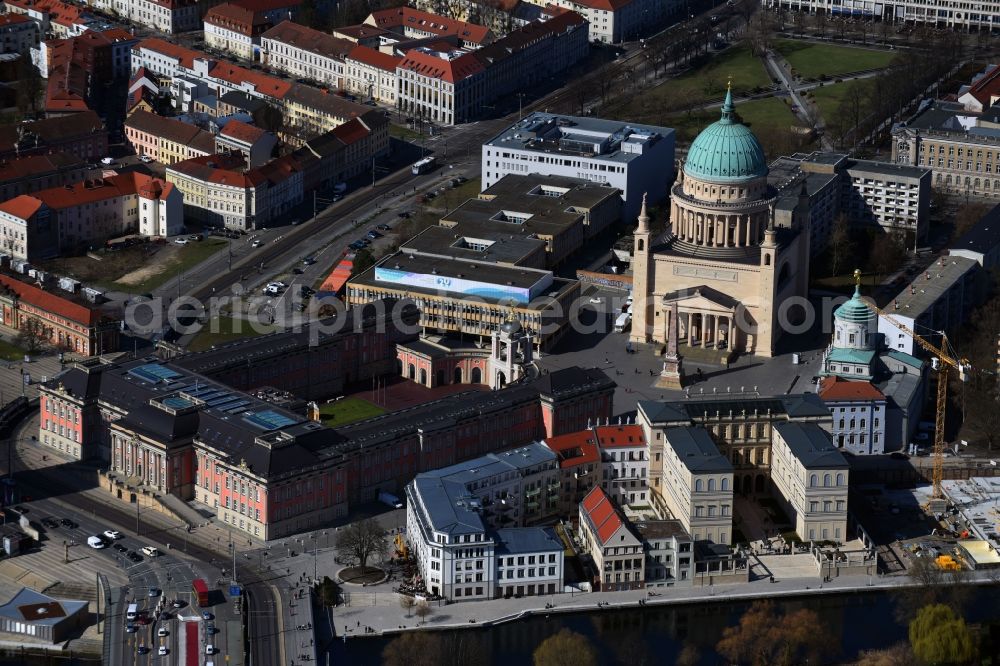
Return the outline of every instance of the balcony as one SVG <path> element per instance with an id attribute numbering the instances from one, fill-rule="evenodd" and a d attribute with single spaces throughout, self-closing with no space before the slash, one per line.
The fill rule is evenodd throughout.
<path id="1" fill-rule="evenodd" d="M 532 489 L 526 490 L 524 494 L 526 498 L 534 497 L 539 495 L 541 491 L 541 488 Z"/>

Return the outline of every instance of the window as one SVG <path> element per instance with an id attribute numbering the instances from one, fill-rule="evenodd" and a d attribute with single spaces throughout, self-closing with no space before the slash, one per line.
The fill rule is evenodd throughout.
<path id="1" fill-rule="evenodd" d="M 818 478 L 816 474 L 812 474 L 810 477 L 810 487 L 816 487 L 818 484 Z"/>

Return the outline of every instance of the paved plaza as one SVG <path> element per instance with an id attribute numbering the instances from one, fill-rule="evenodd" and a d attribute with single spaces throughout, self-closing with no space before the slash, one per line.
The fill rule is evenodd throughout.
<path id="1" fill-rule="evenodd" d="M 626 296 L 621 292 L 588 288 L 582 300 L 601 298 L 601 304 L 586 304 L 580 319 L 587 331 L 570 330 L 549 353 L 543 354 L 537 362 L 542 371 L 552 371 L 571 366 L 596 367 L 605 371 L 618 385 L 614 398 L 615 412 L 626 415 L 634 411 L 639 400 L 679 400 L 738 393 L 768 395 L 778 395 L 816 390 L 815 378 L 821 367 L 823 351 L 829 343 L 830 335 L 820 317 L 808 331 L 796 335 L 788 334 L 779 342 L 779 352 L 773 359 L 742 354 L 727 368 L 721 365 L 684 361 L 685 389 L 680 391 L 657 388 L 655 382 L 662 367 L 661 349 L 654 345 L 633 346 L 637 353 L 628 353 L 628 334 L 613 332 L 614 319 L 625 303 Z M 832 309 L 833 305 L 817 301 L 817 305 Z"/>

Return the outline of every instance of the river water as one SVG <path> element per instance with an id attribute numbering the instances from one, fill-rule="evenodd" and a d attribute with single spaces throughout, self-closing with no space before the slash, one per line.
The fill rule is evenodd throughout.
<path id="1" fill-rule="evenodd" d="M 654 607 L 639 609 L 601 611 L 587 614 L 541 616 L 485 629 L 459 630 L 476 634 L 484 652 L 493 656 L 492 666 L 531 665 L 533 651 L 545 638 L 565 627 L 589 637 L 599 651 L 601 664 L 634 663 L 672 664 L 685 643 L 695 643 L 701 654 L 701 664 L 708 666 L 723 663 L 713 649 L 725 627 L 736 624 L 750 603 L 716 603 L 694 605 Z M 816 612 L 840 652 L 830 654 L 827 663 L 837 663 L 855 658 L 862 650 L 885 647 L 907 639 L 907 629 L 895 619 L 896 598 L 887 593 L 868 592 L 777 600 L 776 605 L 785 612 L 807 607 Z M 381 652 L 392 638 L 348 638 L 347 642 L 335 641 L 330 650 L 331 664 L 358 666 L 381 665 Z M 1000 621 L 1000 605 L 997 601 L 997 588 L 979 587 L 972 594 L 965 613 L 967 622 Z"/>

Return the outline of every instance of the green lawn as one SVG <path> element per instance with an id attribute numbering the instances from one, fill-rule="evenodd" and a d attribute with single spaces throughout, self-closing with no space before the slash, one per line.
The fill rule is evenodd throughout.
<path id="1" fill-rule="evenodd" d="M 805 79 L 818 78 L 824 74 L 833 77 L 852 72 L 887 67 L 895 56 L 893 52 L 827 44 L 820 44 L 798 40 L 782 39 L 774 42 L 774 47 L 788 62 L 797 75 Z"/>
<path id="2" fill-rule="evenodd" d="M 385 410 L 367 401 L 357 398 L 348 397 L 321 406 L 320 413 L 324 425 L 331 427 L 343 425 L 383 414 Z"/>
<path id="3" fill-rule="evenodd" d="M 276 327 L 258 324 L 251 326 L 250 322 L 225 316 L 213 317 L 202 330 L 196 334 L 187 348 L 190 351 L 201 351 L 212 348 L 212 346 L 250 337 L 268 334 L 278 329 Z"/>
<path id="4" fill-rule="evenodd" d="M 737 111 L 745 123 L 750 126 L 761 141 L 768 156 L 777 155 L 778 147 L 769 145 L 769 135 L 788 130 L 794 125 L 800 125 L 787 104 L 780 98 L 765 98 L 736 104 Z M 714 107 L 710 109 L 698 111 L 690 114 L 675 114 L 666 118 L 666 125 L 675 129 L 677 143 L 689 143 L 708 125 L 720 118 L 720 107 Z"/>
<path id="5" fill-rule="evenodd" d="M 872 84 L 872 80 L 857 80 L 825 85 L 811 90 L 811 97 L 818 107 L 821 115 L 828 125 L 832 125 L 841 104 L 851 89 L 860 86 L 864 93 Z"/>
<path id="6" fill-rule="evenodd" d="M 226 247 L 227 241 L 222 239 L 209 237 L 199 242 L 191 242 L 179 248 L 178 254 L 165 264 L 162 270 L 137 283 L 131 284 L 113 283 L 116 289 L 139 294 L 149 292 L 176 278 L 179 272 L 184 272 L 194 267 Z"/>
<path id="7" fill-rule="evenodd" d="M 770 86 L 771 82 L 761 60 L 751 54 L 748 46 L 736 46 L 719 54 L 709 57 L 699 66 L 674 79 L 669 80 L 636 96 L 631 96 L 611 102 L 599 110 L 600 116 L 630 121 L 670 126 L 666 118 L 690 105 L 698 105 L 717 99 L 720 103 L 725 93 L 727 81 L 731 76 L 734 93 L 739 94 Z"/>
<path id="8" fill-rule="evenodd" d="M 0 359 L 8 361 L 18 361 L 23 359 L 26 352 L 16 345 L 1 339 L 0 340 Z"/>

